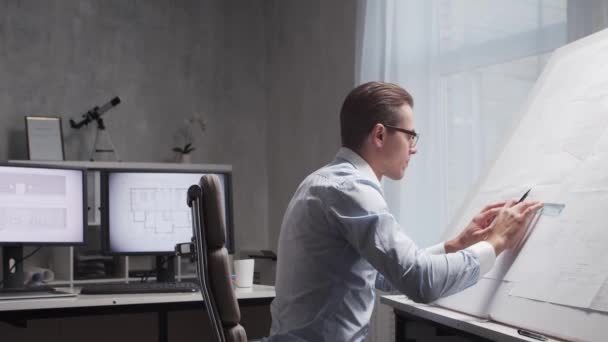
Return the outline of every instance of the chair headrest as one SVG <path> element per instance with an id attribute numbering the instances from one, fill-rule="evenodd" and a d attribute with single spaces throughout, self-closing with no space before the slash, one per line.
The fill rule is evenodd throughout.
<path id="1" fill-rule="evenodd" d="M 200 186 L 202 190 L 202 206 L 201 210 L 203 214 L 205 227 L 207 234 L 206 239 L 208 248 L 219 248 L 225 245 L 226 241 L 225 214 L 222 185 L 217 175 L 202 175 L 200 182 Z"/>

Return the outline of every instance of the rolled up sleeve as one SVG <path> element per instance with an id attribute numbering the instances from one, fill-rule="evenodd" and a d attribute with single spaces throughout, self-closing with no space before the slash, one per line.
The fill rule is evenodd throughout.
<path id="1" fill-rule="evenodd" d="M 395 218 L 389 212 L 380 190 L 369 183 L 361 182 L 350 184 L 344 184 L 328 189 L 334 193 L 326 198 L 332 199 L 328 205 L 328 218 L 333 221 L 349 244 L 379 272 L 385 277 L 382 281 L 387 282 L 414 301 L 427 303 L 463 290 L 477 282 L 480 274 L 480 257 L 488 252 L 485 247 L 476 247 L 449 254 L 432 254 L 418 247 L 402 230 Z M 435 252 L 441 251 L 437 246 Z"/>

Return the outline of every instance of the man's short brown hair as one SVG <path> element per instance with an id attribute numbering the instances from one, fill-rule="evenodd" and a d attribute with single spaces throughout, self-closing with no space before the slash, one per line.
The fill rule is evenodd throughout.
<path id="1" fill-rule="evenodd" d="M 356 151 L 360 148 L 371 129 L 378 123 L 389 125 L 399 125 L 398 109 L 406 103 L 413 108 L 413 98 L 406 90 L 395 84 L 380 82 L 368 82 L 355 88 L 349 93 L 344 101 L 340 114 L 340 119 L 342 146 L 349 148 Z"/>

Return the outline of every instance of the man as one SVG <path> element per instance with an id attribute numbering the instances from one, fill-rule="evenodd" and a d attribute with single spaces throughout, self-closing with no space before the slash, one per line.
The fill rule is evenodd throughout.
<path id="1" fill-rule="evenodd" d="M 300 184 L 285 213 L 279 237 L 276 297 L 271 306 L 272 322 L 270 341 L 362 341 L 366 338 L 374 301 L 374 284 L 386 283 L 383 279 L 416 302 L 429 302 L 460 291 L 476 283 L 481 275 L 491 269 L 497 255 L 517 244 L 525 233 L 525 227 L 536 211 L 543 205 L 539 202 L 497 203 L 484 208 L 456 238 L 425 250 L 419 249 L 403 231 L 387 207 L 380 182 L 384 176 L 397 180 L 402 178 L 412 156 L 417 153 L 416 145 L 418 136 L 414 128 L 412 96 L 397 85 L 372 81 L 356 88 L 346 97 L 340 113 L 342 147 L 333 161 L 310 175 Z"/>

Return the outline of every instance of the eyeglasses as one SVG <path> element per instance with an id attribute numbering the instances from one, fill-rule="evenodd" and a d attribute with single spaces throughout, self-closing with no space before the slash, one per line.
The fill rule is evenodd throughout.
<path id="1" fill-rule="evenodd" d="M 408 136 L 412 145 L 412 148 L 416 146 L 419 139 L 420 134 L 412 130 L 409 130 L 394 126 L 384 124 L 385 127 L 404 133 Z"/>

